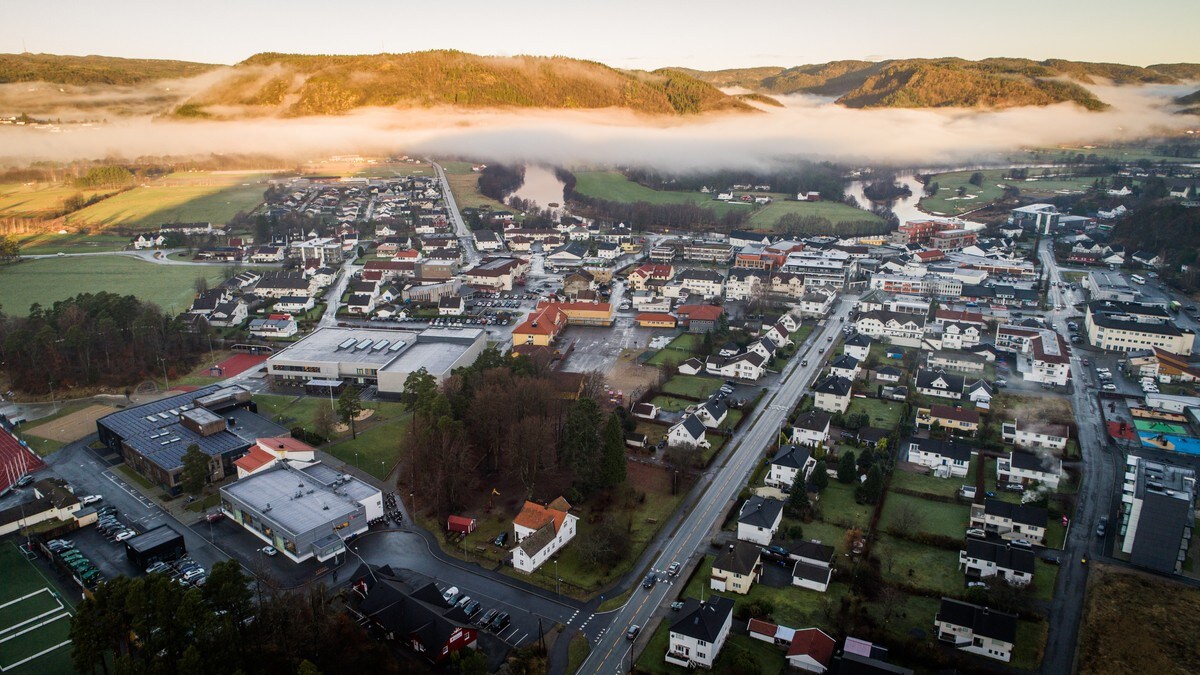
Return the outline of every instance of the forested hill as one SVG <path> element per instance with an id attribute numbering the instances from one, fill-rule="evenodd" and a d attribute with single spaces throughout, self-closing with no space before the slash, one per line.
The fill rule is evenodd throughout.
<path id="1" fill-rule="evenodd" d="M 207 115 L 218 109 L 223 114 L 232 107 L 242 114 L 297 116 L 342 114 L 361 107 L 431 107 L 436 106 L 577 109 L 623 108 L 643 113 L 663 115 L 686 115 L 718 111 L 753 111 L 753 107 L 681 71 L 666 69 L 651 72 L 618 70 L 599 63 L 559 57 L 488 57 L 453 51 L 432 51 L 411 53 L 356 56 L 318 56 L 260 53 L 236 65 L 216 84 L 192 97 L 180 111 L 187 115 Z"/>
<path id="2" fill-rule="evenodd" d="M 880 62 L 842 61 L 785 68 L 765 68 L 713 71 L 685 71 L 694 77 L 719 86 L 738 86 L 768 94 L 788 94 L 803 93 L 837 97 L 838 103 L 855 108 L 893 107 L 902 108 L 942 107 L 951 106 L 996 108 L 1073 102 L 1093 111 L 1108 107 L 1081 85 L 1105 82 L 1121 85 L 1167 84 L 1200 77 L 1200 64 L 1161 64 L 1145 68 L 1120 64 L 1080 62 L 1053 59 L 1042 61 L 1008 58 L 998 58 L 975 61 L 953 58 L 892 60 Z"/>
<path id="3" fill-rule="evenodd" d="M 91 85 L 95 84 L 128 85 L 157 80 L 189 77 L 201 74 L 221 66 L 181 61 L 146 59 L 132 59 L 98 56 L 71 56 L 23 53 L 19 54 L 0 54 L 0 84 L 19 82 L 44 82 L 72 85 Z"/>

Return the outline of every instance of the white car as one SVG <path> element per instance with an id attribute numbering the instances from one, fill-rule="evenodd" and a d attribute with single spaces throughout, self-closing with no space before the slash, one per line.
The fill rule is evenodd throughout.
<path id="1" fill-rule="evenodd" d="M 80 504 L 86 506 L 102 501 L 103 497 L 100 495 L 86 495 L 79 498 Z"/>
<path id="2" fill-rule="evenodd" d="M 266 546 L 259 550 L 266 555 L 272 557 L 278 554 L 278 550 L 271 546 Z"/>
<path id="3" fill-rule="evenodd" d="M 450 598 L 455 596 L 459 594 L 459 589 L 455 586 L 451 586 L 443 592 L 443 598 L 448 602 Z"/>
<path id="4" fill-rule="evenodd" d="M 1106 391 L 1115 391 L 1117 387 L 1116 386 L 1116 385 L 1111 383 L 1107 383 L 1103 385 L 1102 384 L 1102 389 Z"/>

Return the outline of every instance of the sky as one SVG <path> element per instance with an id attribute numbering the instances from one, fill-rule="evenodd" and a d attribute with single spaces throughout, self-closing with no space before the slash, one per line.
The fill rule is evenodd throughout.
<path id="1" fill-rule="evenodd" d="M 766 65 L 789 66 L 843 59 L 873 60 L 951 56 L 975 59 L 998 56 L 1118 62 L 1136 65 L 1200 61 L 1200 3 L 1195 0 L 1039 0 L 973 1 L 921 0 L 909 6 L 890 0 L 761 0 L 754 2 L 623 0 L 435 0 L 269 1 L 253 0 L 190 2 L 126 0 L 104 3 L 59 0 L 55 2 L 7 2 L 0 34 L 0 51 L 174 59 L 231 64 L 263 51 L 335 54 L 362 54 L 447 49 L 494 55 L 559 55 L 594 60 L 616 67 L 643 69 L 678 66 L 709 70 Z"/>

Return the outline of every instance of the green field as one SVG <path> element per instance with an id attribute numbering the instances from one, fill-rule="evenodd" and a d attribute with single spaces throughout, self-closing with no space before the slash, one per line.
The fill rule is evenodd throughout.
<path id="1" fill-rule="evenodd" d="M 832 479 L 827 487 L 822 491 L 818 503 L 822 520 L 828 523 L 845 527 L 858 527 L 866 530 L 874 506 L 859 504 L 854 501 L 854 484 L 844 484 Z M 827 458 L 830 467 L 836 466 L 836 460 Z"/>
<path id="2" fill-rule="evenodd" d="M 27 560 L 14 544 L 7 543 L 0 547 L 0 574 L 5 579 L 0 588 L 0 623 L 0 666 L 6 674 L 30 675 L 44 673 L 72 673 L 69 637 L 71 607 L 62 591 L 46 579 L 32 562 Z M 40 621 L 45 623 L 39 627 L 33 628 Z M 31 659 L 19 665 L 15 664 Z"/>
<path id="3" fill-rule="evenodd" d="M 916 543 L 888 535 L 879 535 L 876 539 L 873 550 L 882 561 L 881 570 L 885 581 L 911 585 L 937 593 L 954 594 L 961 593 L 965 587 L 965 577 L 959 568 L 957 552 Z"/>
<path id="4" fill-rule="evenodd" d="M 771 203 L 758 209 L 749 220 L 749 224 L 752 229 L 763 230 L 773 229 L 781 217 L 791 214 L 824 218 L 834 224 L 853 222 L 882 222 L 881 218 L 873 213 L 838 202 L 811 202 L 785 201 L 780 197 Z"/>
<path id="5" fill-rule="evenodd" d="M 877 399 L 865 398 L 853 398 L 847 410 L 846 417 L 860 413 L 866 413 L 869 418 L 869 426 L 877 428 L 890 430 L 899 425 L 903 409 L 903 404 L 896 402 L 889 402 Z"/>
<path id="6" fill-rule="evenodd" d="M 72 225 L 128 226 L 151 229 L 171 222 L 209 222 L 222 225 L 239 211 L 250 212 L 261 203 L 266 186 L 256 178 L 246 176 L 243 183 L 230 184 L 188 185 L 139 187 L 105 200 L 69 215 L 66 221 Z"/>
<path id="7" fill-rule="evenodd" d="M 76 232 L 65 234 L 54 234 L 17 235 L 20 242 L 20 254 L 25 255 L 51 255 L 61 252 L 74 253 L 124 250 L 130 243 L 130 238 L 113 234 L 82 232 Z"/>
<path id="8" fill-rule="evenodd" d="M 123 295 L 130 294 L 157 304 L 167 312 L 177 313 L 189 307 L 194 294 L 194 282 L 199 275 L 206 277 L 211 288 L 224 279 L 223 268 L 219 266 L 160 265 L 128 257 L 115 255 L 80 258 L 51 258 L 25 261 L 0 267 L 0 305 L 8 314 L 25 315 L 34 302 L 44 306 L 87 292 L 107 291 Z"/>
<path id="9" fill-rule="evenodd" d="M 663 386 L 664 393 L 680 395 L 700 399 L 709 397 L 721 387 L 722 381 L 715 378 L 696 375 L 676 375 Z"/>
<path id="10" fill-rule="evenodd" d="M 938 183 L 940 189 L 937 194 L 920 199 L 920 208 L 934 214 L 956 215 L 980 208 L 1002 198 L 1005 184 L 1019 189 L 1023 195 L 1037 195 L 1049 197 L 1062 190 L 1078 191 L 1088 189 L 1097 177 L 1059 178 L 1042 179 L 1032 171 L 1030 177 L 1038 180 L 1015 180 L 1008 178 L 1009 169 L 981 170 L 984 178 L 980 186 L 972 185 L 969 180 L 974 171 L 960 171 L 934 175 L 932 181 Z M 963 197 L 958 197 L 957 191 L 961 186 L 966 191 Z"/>
<path id="11" fill-rule="evenodd" d="M 66 199 L 77 194 L 87 199 L 110 190 L 78 189 L 72 186 L 49 183 L 22 184 L 18 183 L 0 183 L 0 217 L 15 216 L 37 218 L 46 218 L 61 210 Z"/>
<path id="12" fill-rule="evenodd" d="M 883 529 L 900 528 L 901 514 L 907 514 L 911 521 L 908 534 L 923 532 L 950 537 L 961 537 L 969 522 L 970 508 L 967 504 L 960 505 L 938 502 L 899 493 L 892 493 L 887 496 L 880 524 Z"/>
<path id="13" fill-rule="evenodd" d="M 574 173 L 577 180 L 575 190 L 580 194 L 599 199 L 625 203 L 647 202 L 653 204 L 689 204 L 712 209 L 718 217 L 734 211 L 748 211 L 754 207 L 747 205 L 736 205 L 714 200 L 715 195 L 691 192 L 654 190 L 627 179 L 623 174 L 613 171 L 578 171 Z"/>
<path id="14" fill-rule="evenodd" d="M 472 171 L 472 163 L 457 161 L 438 162 L 442 167 L 457 205 L 459 209 L 488 207 L 492 210 L 510 210 L 508 206 L 500 202 L 485 196 L 478 191 L 478 174 Z"/>

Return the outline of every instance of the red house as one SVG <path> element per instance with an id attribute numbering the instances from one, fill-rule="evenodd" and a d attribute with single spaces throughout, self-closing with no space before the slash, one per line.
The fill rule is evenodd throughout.
<path id="1" fill-rule="evenodd" d="M 380 629 L 389 640 L 400 641 L 433 663 L 439 663 L 461 649 L 475 646 L 477 639 L 477 629 L 471 625 L 463 609 L 451 605 L 444 598 L 432 582 L 409 592 L 406 583 L 392 577 L 390 568 L 384 567 L 376 570 L 374 579 L 369 575 L 358 579 L 354 587 L 363 597 L 358 609 L 362 616 Z"/>
<path id="2" fill-rule="evenodd" d="M 465 534 L 469 534 L 475 530 L 477 526 L 477 519 L 454 515 L 448 516 L 447 530 L 451 532 L 456 532 Z"/>

